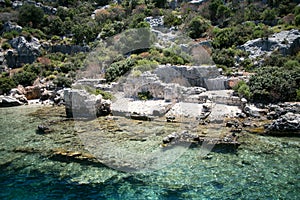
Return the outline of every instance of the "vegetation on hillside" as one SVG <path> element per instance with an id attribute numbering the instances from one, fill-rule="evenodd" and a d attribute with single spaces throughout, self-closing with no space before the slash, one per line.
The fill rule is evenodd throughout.
<path id="1" fill-rule="evenodd" d="M 148 17 L 164 16 L 165 27 L 180 31 L 192 39 L 197 40 L 203 38 L 212 40 L 212 58 L 218 67 L 222 68 L 225 74 L 230 75 L 238 69 L 255 73 L 248 82 L 242 82 L 234 88 L 240 95 L 253 101 L 268 102 L 300 100 L 299 77 L 299 53 L 288 57 L 277 55 L 265 60 L 264 65 L 258 68 L 250 59 L 246 59 L 236 64 L 237 57 L 247 57 L 247 53 L 236 47 L 251 39 L 260 38 L 267 38 L 271 34 L 284 30 L 299 29 L 300 23 L 300 8 L 294 0 L 265 0 L 233 1 L 209 0 L 197 6 L 182 0 L 178 2 L 178 6 L 172 9 L 167 0 L 160 1 L 156 0 L 124 0 L 118 5 L 111 0 L 99 1 L 77 1 L 73 0 L 39 1 L 45 5 L 57 8 L 56 14 L 47 13 L 43 9 L 31 4 L 25 4 L 15 10 L 12 6 L 12 2 L 7 0 L 0 10 L 0 31 L 5 22 L 9 20 L 17 23 L 24 27 L 21 32 L 16 31 L 4 32 L 0 35 L 0 45 L 3 50 L 11 49 L 10 39 L 23 35 L 27 39 L 34 37 L 52 44 L 69 45 L 88 45 L 93 48 L 102 40 L 106 40 L 120 33 L 124 35 L 126 40 L 121 40 L 118 53 L 106 49 L 106 55 L 97 55 L 94 59 L 99 63 L 105 62 L 106 64 L 102 66 L 105 78 L 110 82 L 115 81 L 121 76 L 132 70 L 136 76 L 147 70 L 153 70 L 160 64 L 171 64 L 178 65 L 191 64 L 193 61 L 191 57 L 183 53 L 175 46 L 164 49 L 153 46 L 150 33 L 146 34 L 150 28 L 144 19 Z M 89 64 L 84 61 L 87 54 L 83 53 L 66 54 L 43 51 L 37 61 L 31 64 L 26 64 L 20 69 L 2 73 L 0 77 L 0 93 L 7 93 L 12 88 L 19 84 L 26 86 L 31 85 L 38 76 L 52 81 L 56 86 L 61 87 L 70 86 L 76 75 L 77 70 L 85 68 Z M 134 38 L 129 31 L 127 35 L 123 32 L 136 28 L 145 30 L 145 34 L 135 34 L 141 37 Z M 149 42 L 142 47 L 137 46 L 132 50 L 133 43 L 139 44 L 139 40 Z"/>

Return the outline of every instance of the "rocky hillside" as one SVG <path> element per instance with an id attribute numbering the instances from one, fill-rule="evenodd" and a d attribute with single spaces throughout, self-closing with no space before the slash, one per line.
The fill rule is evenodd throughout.
<path id="1" fill-rule="evenodd" d="M 129 0 L 117 1 L 27 1 L 0 1 L 0 94 L 15 94 L 10 90 L 20 85 L 25 87 L 31 86 L 40 88 L 38 99 L 46 90 L 54 93 L 65 87 L 70 87 L 75 80 L 82 78 L 91 78 L 104 79 L 109 83 L 122 81 L 122 77 L 131 73 L 135 77 L 145 77 L 147 70 L 151 75 L 146 78 L 154 81 L 171 68 L 181 75 L 188 72 L 188 80 L 194 80 L 192 85 L 206 88 L 210 90 L 221 89 L 234 89 L 239 96 L 254 102 L 261 102 L 300 101 L 300 63 L 299 42 L 300 10 L 299 1 L 295 0 L 273 1 L 224 1 L 220 0 L 186 1 Z M 212 72 L 207 75 L 208 71 L 201 73 L 197 70 L 179 71 L 190 66 L 196 67 L 203 65 L 212 66 Z M 148 88 L 152 96 L 159 96 L 159 92 L 153 88 L 170 83 L 171 79 L 162 81 L 152 88 Z M 177 75 L 173 75 L 172 80 L 180 81 Z M 109 41 L 113 41 L 114 45 L 110 45 Z"/>

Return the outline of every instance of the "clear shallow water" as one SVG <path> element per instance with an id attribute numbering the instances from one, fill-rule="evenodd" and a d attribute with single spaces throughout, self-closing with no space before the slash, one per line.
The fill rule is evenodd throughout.
<path id="1" fill-rule="evenodd" d="M 0 166 L 1 170 L 0 177 L 0 199 L 300 199 L 300 138 L 285 138 L 263 137 L 250 134 L 246 134 L 240 139 L 243 143 L 236 153 L 220 153 L 212 152 L 204 158 L 199 155 L 199 148 L 191 148 L 175 161 L 166 167 L 156 171 L 140 173 L 129 173 L 119 172 L 104 166 L 95 165 L 69 161 L 67 160 L 61 161 L 50 158 L 47 151 L 54 148 L 66 148 L 76 150 L 81 148 L 78 141 L 74 141 L 74 131 L 71 123 L 63 123 L 48 135 L 40 135 L 35 132 L 37 125 L 46 120 L 58 120 L 64 112 L 51 109 L 39 116 L 27 115 L 39 109 L 37 107 L 20 107 L 0 109 Z M 20 149 L 31 149 L 33 151 L 21 152 Z"/>

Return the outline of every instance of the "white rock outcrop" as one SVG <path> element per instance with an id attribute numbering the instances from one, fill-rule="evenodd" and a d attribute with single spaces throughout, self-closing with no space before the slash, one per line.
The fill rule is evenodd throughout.
<path id="1" fill-rule="evenodd" d="M 249 41 L 239 47 L 240 49 L 245 50 L 245 51 L 250 53 L 249 58 L 253 60 L 255 59 L 266 55 L 267 56 L 271 55 L 271 53 L 277 50 L 284 55 L 289 55 L 294 53 L 298 51 L 300 47 L 300 32 L 299 30 L 291 29 L 293 30 L 286 31 L 282 31 L 278 33 L 276 33 L 267 38 L 260 38 L 252 40 Z"/>

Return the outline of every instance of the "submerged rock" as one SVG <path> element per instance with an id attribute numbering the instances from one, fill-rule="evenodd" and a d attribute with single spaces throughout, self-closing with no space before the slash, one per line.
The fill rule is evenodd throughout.
<path id="1" fill-rule="evenodd" d="M 37 132 L 37 133 L 42 134 L 49 133 L 50 132 L 50 128 L 48 126 L 44 125 L 38 125 Z"/>
<path id="2" fill-rule="evenodd" d="M 202 137 L 202 136 L 191 133 L 189 131 L 185 130 L 180 133 L 174 132 L 165 137 L 164 137 L 162 141 L 164 145 L 180 143 L 181 142 L 186 142 L 202 144 L 203 143 L 211 144 L 219 146 L 222 145 L 233 146 L 237 147 L 241 144 L 237 141 L 238 137 L 235 133 L 237 133 L 238 132 L 233 132 L 229 134 L 228 134 L 224 137 Z"/>

